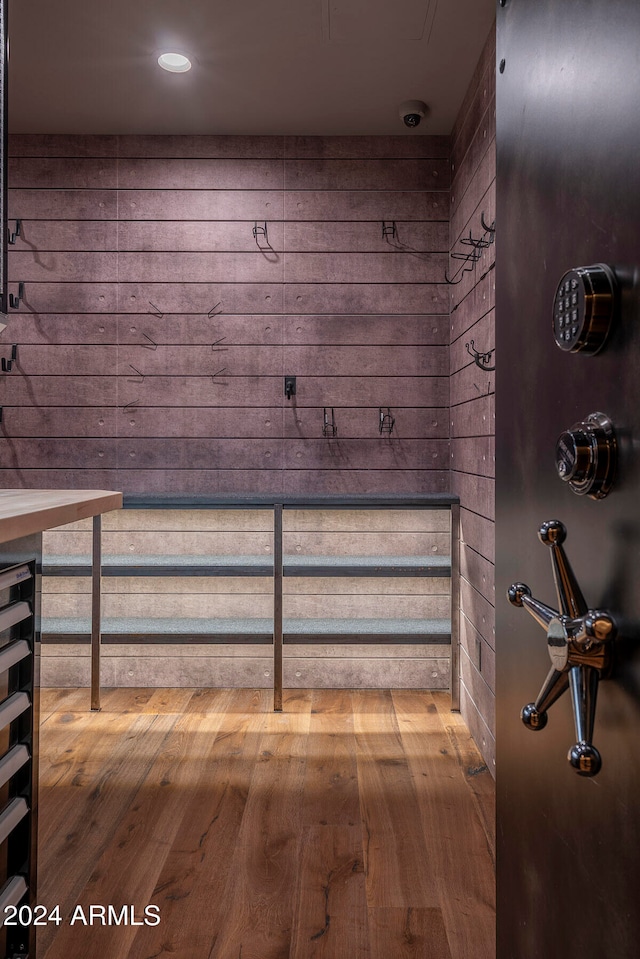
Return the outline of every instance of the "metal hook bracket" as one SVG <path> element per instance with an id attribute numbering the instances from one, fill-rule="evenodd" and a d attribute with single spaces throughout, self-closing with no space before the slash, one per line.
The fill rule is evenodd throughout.
<path id="1" fill-rule="evenodd" d="M 17 238 L 21 236 L 22 224 L 22 219 L 16 219 L 16 224 L 15 231 L 12 232 L 10 228 L 8 230 L 8 243 L 11 245 L 15 245 Z"/>
<path id="2" fill-rule="evenodd" d="M 330 408 L 330 419 L 329 416 L 329 412 L 327 408 L 323 408 L 323 422 L 322 435 L 329 438 L 337 436 L 338 430 L 335 420 L 334 408 Z"/>
<path id="3" fill-rule="evenodd" d="M 496 368 L 495 363 L 494 365 L 490 365 L 492 355 L 495 351 L 495 348 L 483 353 L 476 350 L 474 341 L 472 338 L 469 342 L 465 343 L 465 347 L 477 366 L 484 371 L 494 371 Z"/>
<path id="4" fill-rule="evenodd" d="M 495 235 L 496 224 L 495 217 L 491 225 L 487 224 L 484 218 L 484 209 L 481 213 L 481 224 L 485 232 Z M 495 236 L 492 238 L 495 239 Z"/>
<path id="5" fill-rule="evenodd" d="M 13 364 L 17 359 L 17 343 L 12 345 L 11 357 L 8 359 L 4 357 L 0 358 L 0 372 L 11 372 Z"/>
<path id="6" fill-rule="evenodd" d="M 483 209 L 480 218 L 481 224 L 484 234 L 476 240 L 469 229 L 469 235 L 460 240 L 460 244 L 473 247 L 470 253 L 451 252 L 451 259 L 461 260 L 465 264 L 453 278 L 449 276 L 448 270 L 445 270 L 445 282 L 450 285 L 456 285 L 461 282 L 465 273 L 470 272 L 475 264 L 480 258 L 483 250 L 495 242 L 495 218 L 491 225 L 486 222 Z"/>
<path id="7" fill-rule="evenodd" d="M 382 221 L 382 238 L 384 239 L 390 237 L 397 238 L 397 229 L 395 220 L 392 221 Z"/>
<path id="8" fill-rule="evenodd" d="M 20 281 L 18 284 L 18 295 L 16 296 L 10 293 L 8 298 L 9 300 L 9 306 L 14 309 L 18 309 L 22 300 L 24 299 L 24 282 Z"/>
<path id="9" fill-rule="evenodd" d="M 384 408 L 379 408 L 379 430 L 380 434 L 386 433 L 391 434 L 393 431 L 395 423 L 395 419 L 392 415 L 391 410 L 388 406 L 385 413 Z"/>
<path id="10" fill-rule="evenodd" d="M 260 244 L 258 238 L 263 235 L 266 247 L 269 245 L 268 236 L 268 230 L 266 221 L 265 220 L 261 226 L 256 220 L 252 231 L 253 236 L 257 245 L 260 249 Z"/>

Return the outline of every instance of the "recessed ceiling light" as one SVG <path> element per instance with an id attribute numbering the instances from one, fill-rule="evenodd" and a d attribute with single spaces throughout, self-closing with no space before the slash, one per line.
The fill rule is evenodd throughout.
<path id="1" fill-rule="evenodd" d="M 184 55 L 176 53 L 167 52 L 162 54 L 158 57 L 158 63 L 161 68 L 170 72 L 179 73 L 186 72 L 191 69 L 192 65 L 191 61 Z"/>

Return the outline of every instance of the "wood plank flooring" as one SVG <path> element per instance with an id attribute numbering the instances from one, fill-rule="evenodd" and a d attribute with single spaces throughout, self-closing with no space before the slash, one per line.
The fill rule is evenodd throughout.
<path id="1" fill-rule="evenodd" d="M 65 921 L 38 929 L 38 959 L 393 959 L 494 959 L 494 784 L 460 717 L 449 710 L 447 694 L 407 690 L 314 690 L 285 692 L 284 713 L 274 713 L 268 690 L 117 689 L 104 692 L 101 713 L 89 713 L 87 690 L 42 690 L 39 871 L 38 901 L 51 909 L 58 903 Z M 83 925 L 77 906 L 88 919 L 91 906 L 132 906 L 137 923 L 150 903 L 160 907 L 159 925 L 103 925 L 99 912 L 93 925 Z"/>

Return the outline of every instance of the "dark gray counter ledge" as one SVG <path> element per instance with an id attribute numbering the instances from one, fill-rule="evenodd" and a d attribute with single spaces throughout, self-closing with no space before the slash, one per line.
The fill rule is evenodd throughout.
<path id="1" fill-rule="evenodd" d="M 459 497 L 450 493 L 396 494 L 375 495 L 357 494 L 315 495 L 257 494 L 227 494 L 223 495 L 209 494 L 171 494 L 125 493 L 123 499 L 123 509 L 229 509 L 248 508 L 271 509 L 276 505 L 281 505 L 285 508 L 308 509 L 339 509 L 358 508 L 379 509 L 444 508 L 459 504 Z"/>

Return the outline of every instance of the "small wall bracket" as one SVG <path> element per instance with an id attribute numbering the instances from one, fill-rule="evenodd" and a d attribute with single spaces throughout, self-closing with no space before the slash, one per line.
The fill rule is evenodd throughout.
<path id="1" fill-rule="evenodd" d="M 382 221 L 382 238 L 384 239 L 390 237 L 397 238 L 397 229 L 395 221 Z"/>
<path id="2" fill-rule="evenodd" d="M 9 300 L 9 306 L 14 309 L 18 309 L 22 300 L 24 299 L 24 282 L 20 281 L 18 284 L 18 293 L 17 297 L 10 293 L 8 298 Z"/>
<path id="3" fill-rule="evenodd" d="M 17 359 L 17 344 L 13 344 L 12 347 L 11 357 L 8 359 L 4 357 L 0 358 L 0 372 L 11 372 L 13 364 Z"/>
<path id="4" fill-rule="evenodd" d="M 390 408 L 386 408 L 386 412 L 383 408 L 379 408 L 379 430 L 380 434 L 386 433 L 391 434 L 393 431 L 395 423 L 395 419 L 393 416 Z"/>
<path id="5" fill-rule="evenodd" d="M 252 232 L 253 236 L 255 240 L 257 246 L 260 247 L 259 239 L 260 235 L 264 237 L 264 244 L 269 247 L 267 222 L 265 220 L 261 225 L 255 220 Z"/>
<path id="6" fill-rule="evenodd" d="M 473 338 L 471 341 L 465 344 L 468 353 L 473 358 L 476 365 L 481 369 L 485 371 L 494 371 L 496 368 L 495 363 L 494 365 L 490 365 L 492 355 L 495 351 L 495 348 L 483 353 L 476 351 Z"/>
<path id="7" fill-rule="evenodd" d="M 15 231 L 12 232 L 10 228 L 8 230 L 8 243 L 11 245 L 15 245 L 17 238 L 21 236 L 22 223 L 22 219 L 16 219 L 16 224 Z"/>
<path id="8" fill-rule="evenodd" d="M 322 432 L 323 436 L 331 438 L 337 436 L 338 431 L 337 425 L 335 419 L 334 408 L 330 408 L 330 417 L 328 408 L 323 408 L 323 425 Z"/>
<path id="9" fill-rule="evenodd" d="M 285 397 L 289 400 L 296 394 L 296 376 L 285 376 L 284 381 L 284 393 Z"/>

